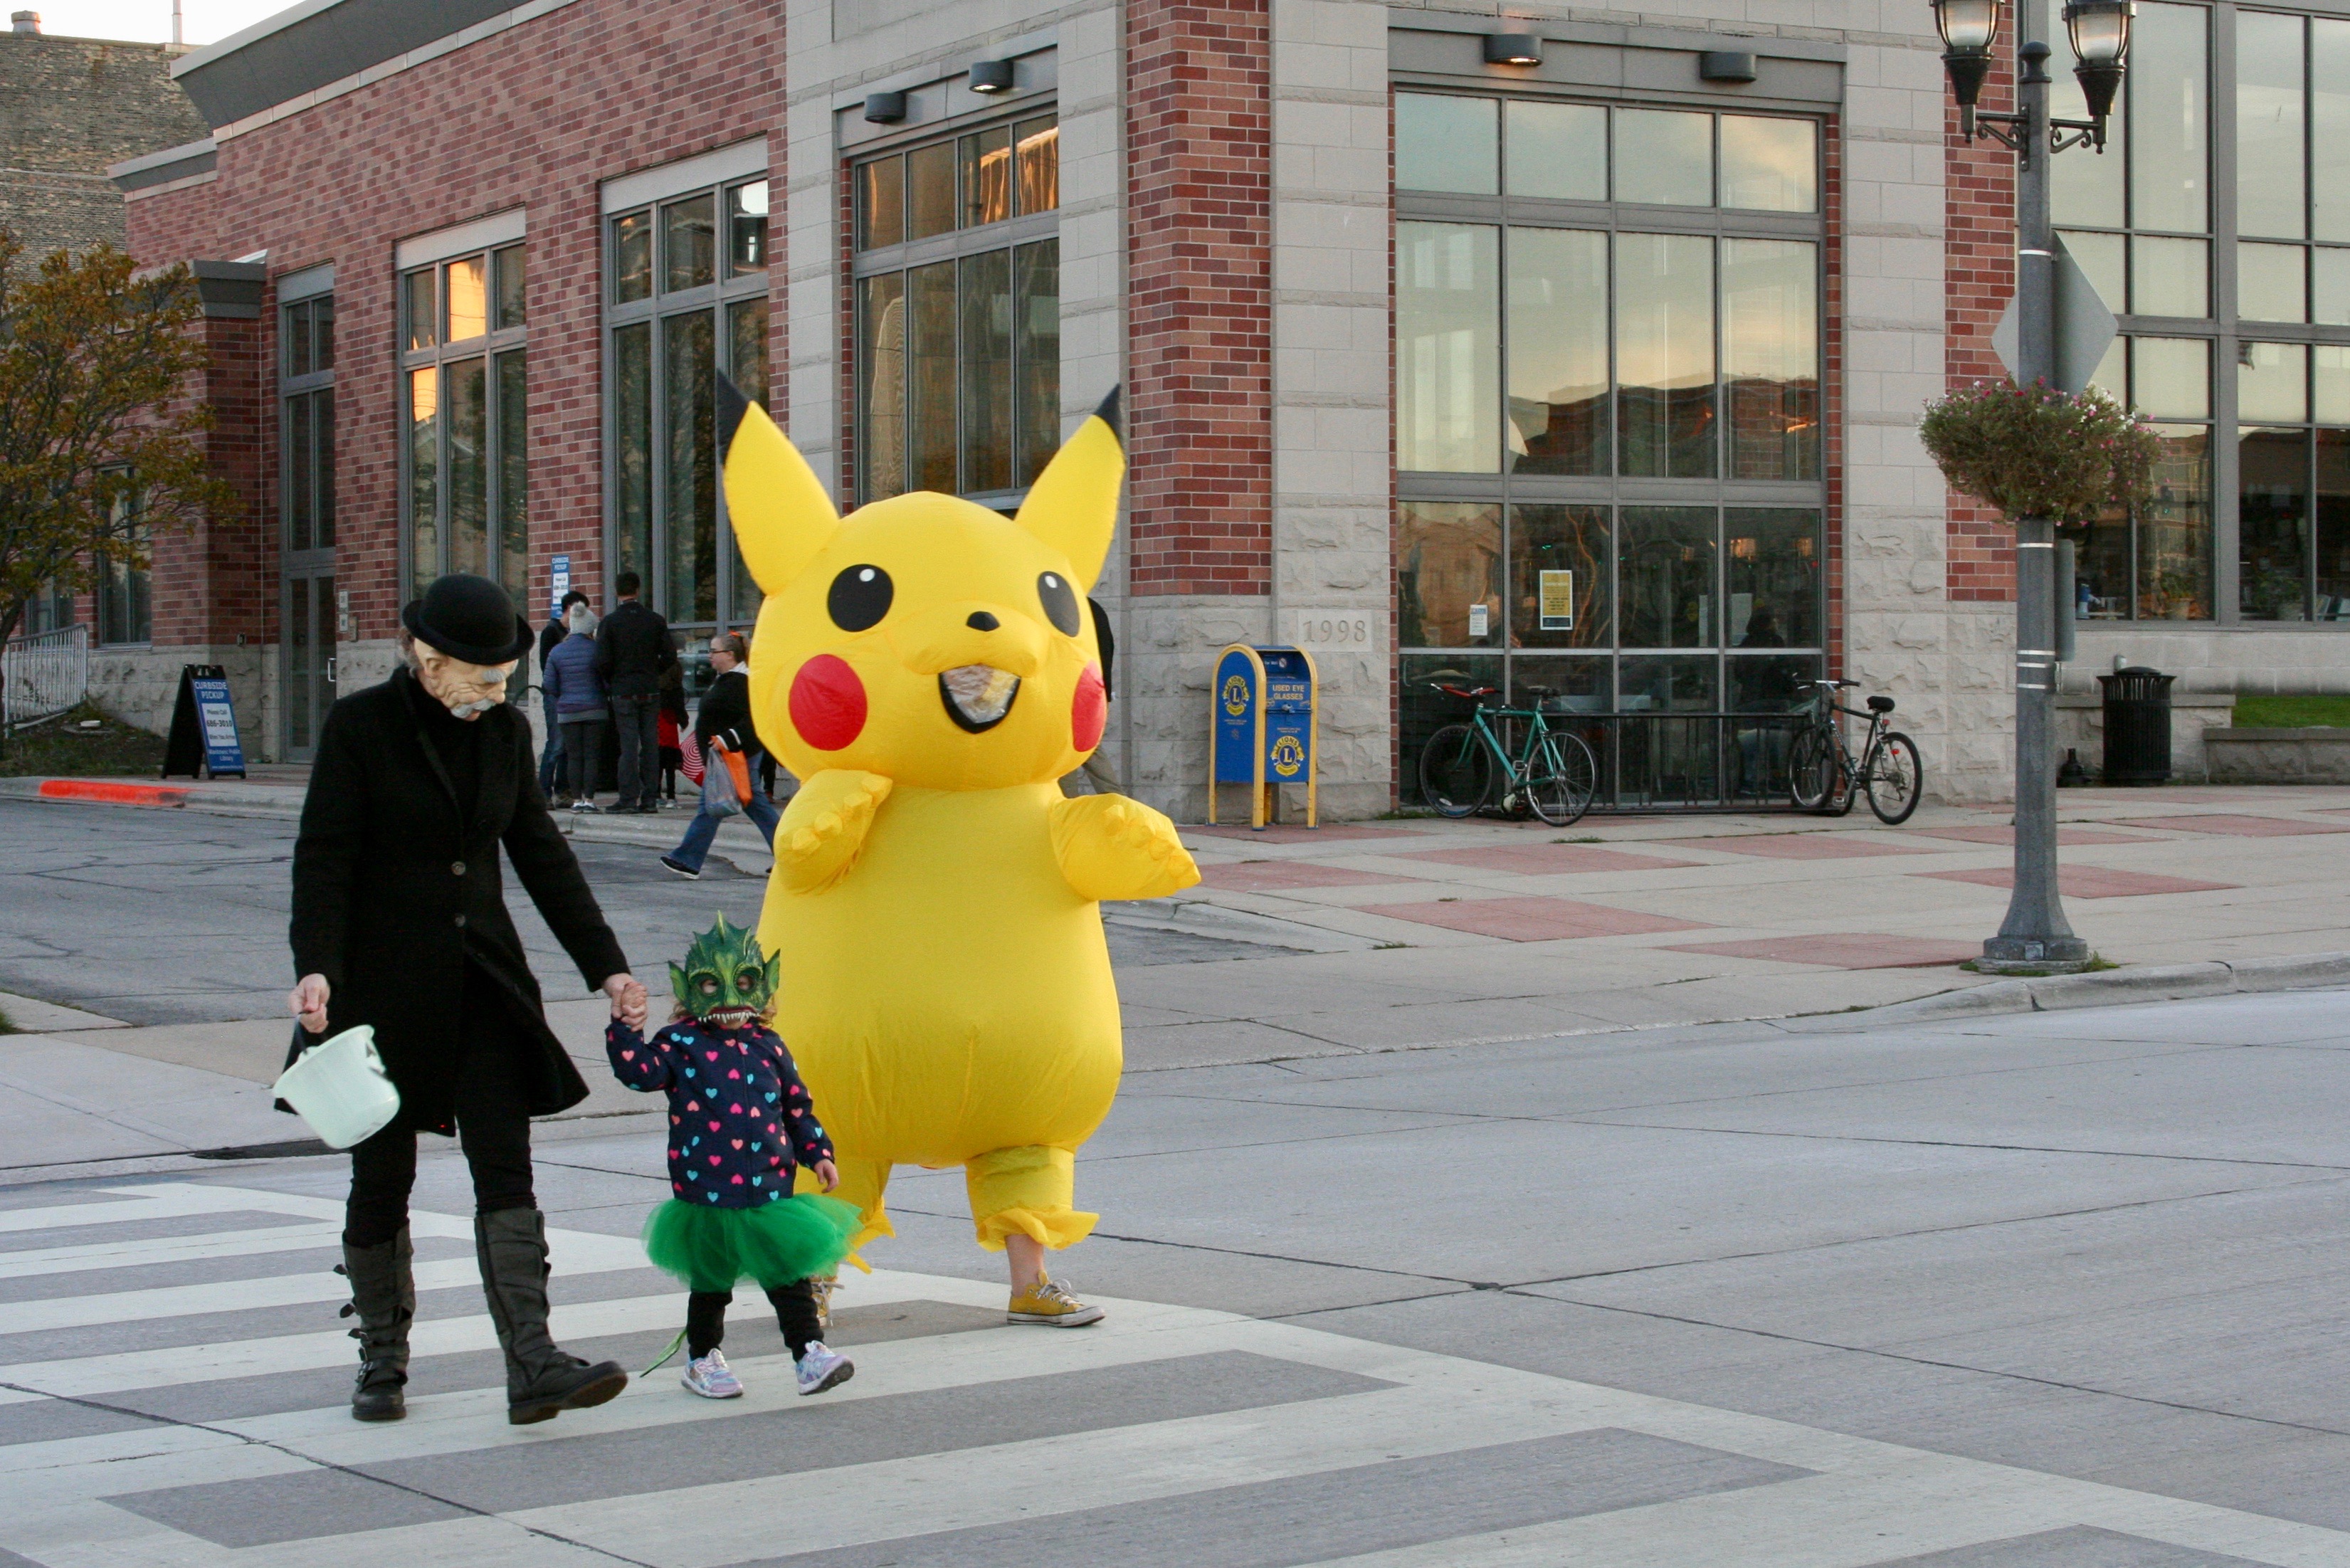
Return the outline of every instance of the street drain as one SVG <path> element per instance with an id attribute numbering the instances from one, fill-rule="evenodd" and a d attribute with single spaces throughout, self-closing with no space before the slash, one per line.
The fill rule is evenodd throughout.
<path id="1" fill-rule="evenodd" d="M 338 1152 L 319 1139 L 310 1138 L 192 1151 L 192 1158 L 204 1160 L 236 1161 L 328 1155 Z"/>

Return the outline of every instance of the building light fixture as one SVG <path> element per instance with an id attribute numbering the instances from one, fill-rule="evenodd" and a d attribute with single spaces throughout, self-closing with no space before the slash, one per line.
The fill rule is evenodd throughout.
<path id="1" fill-rule="evenodd" d="M 864 100 L 863 118 L 868 122 L 879 124 L 897 124 L 905 120 L 909 113 L 908 94 L 902 91 L 889 91 L 869 94 Z"/>
<path id="2" fill-rule="evenodd" d="M 2074 73 L 2095 126 L 2095 143 L 2102 150 L 2106 124 L 2125 74 L 2136 0 L 2067 0 L 2062 14 L 2076 61 Z"/>
<path id="3" fill-rule="evenodd" d="M 1486 64 L 1529 67 L 1541 65 L 1541 40 L 1536 34 L 1521 31 L 1503 31 L 1485 35 L 1482 41 L 1483 59 Z"/>
<path id="4" fill-rule="evenodd" d="M 991 59 L 972 62 L 968 69 L 968 85 L 971 92 L 986 96 L 1014 91 L 1014 63 L 1011 59 Z"/>

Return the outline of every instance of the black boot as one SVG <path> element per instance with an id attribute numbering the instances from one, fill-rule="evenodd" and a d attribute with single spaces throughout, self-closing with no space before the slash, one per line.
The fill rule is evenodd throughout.
<path id="1" fill-rule="evenodd" d="M 551 1418 L 560 1411 L 597 1406 L 616 1397 L 627 1385 L 627 1373 L 617 1362 L 589 1364 L 559 1349 L 552 1341 L 548 1327 L 549 1306 L 546 1285 L 549 1274 L 543 1214 L 535 1209 L 511 1209 L 476 1217 L 475 1228 L 478 1257 L 487 1303 L 507 1366 L 510 1424 L 530 1424 Z"/>
<path id="2" fill-rule="evenodd" d="M 351 1400 L 353 1417 L 365 1422 L 402 1419 L 409 1358 L 409 1334 L 416 1306 L 410 1231 L 403 1226 L 393 1240 L 367 1248 L 343 1244 L 344 1263 L 338 1270 L 349 1279 L 354 1299 L 343 1308 L 341 1315 L 357 1317 L 359 1324 L 348 1332 L 359 1343 L 361 1362 Z"/>

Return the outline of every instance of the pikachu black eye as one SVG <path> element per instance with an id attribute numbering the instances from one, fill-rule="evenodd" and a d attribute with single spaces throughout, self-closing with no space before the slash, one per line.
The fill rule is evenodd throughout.
<path id="1" fill-rule="evenodd" d="M 893 585 L 888 574 L 876 566 L 861 565 L 846 568 L 834 578 L 827 594 L 827 608 L 831 620 L 844 631 L 862 631 L 879 623 L 888 613 L 893 598 Z"/>
<path id="2" fill-rule="evenodd" d="M 1047 620 L 1065 635 L 1076 637 L 1080 626 L 1078 600 L 1068 582 L 1056 573 L 1047 571 L 1040 575 L 1036 584 L 1040 603 Z"/>

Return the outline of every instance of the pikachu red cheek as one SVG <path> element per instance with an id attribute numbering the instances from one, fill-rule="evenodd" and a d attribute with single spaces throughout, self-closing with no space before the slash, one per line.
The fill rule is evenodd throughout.
<path id="1" fill-rule="evenodd" d="M 1075 750 L 1089 753 L 1098 745 L 1106 727 L 1107 698 L 1103 679 L 1097 666 L 1087 665 L 1077 680 L 1072 706 L 1072 738 Z"/>
<path id="2" fill-rule="evenodd" d="M 866 691 L 855 670 L 842 659 L 828 654 L 813 657 L 799 668 L 793 680 L 788 697 L 788 714 L 796 732 L 808 745 L 819 751 L 839 751 L 855 742 L 866 725 L 868 706 Z"/>

